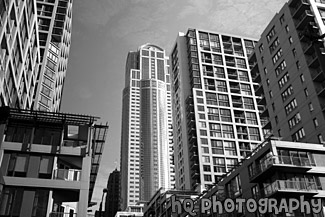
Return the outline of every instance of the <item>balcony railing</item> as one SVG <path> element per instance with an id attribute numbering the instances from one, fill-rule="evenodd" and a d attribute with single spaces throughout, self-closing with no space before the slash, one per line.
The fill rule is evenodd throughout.
<path id="1" fill-rule="evenodd" d="M 316 165 L 312 160 L 307 157 L 301 157 L 283 156 L 272 156 L 263 161 L 253 169 L 253 172 L 251 177 L 250 178 L 252 179 L 260 174 L 266 170 L 270 167 L 275 164 L 278 165 L 288 165 L 300 167 L 309 167 L 316 166 Z"/>
<path id="2" fill-rule="evenodd" d="M 263 188 L 265 196 L 269 196 L 273 194 L 278 191 L 282 190 L 291 191 L 289 190 L 295 191 L 308 192 L 315 191 L 316 191 L 321 188 L 317 186 L 316 182 L 296 181 L 280 180 L 278 180 L 274 182 Z"/>
<path id="3" fill-rule="evenodd" d="M 81 174 L 81 170 L 73 169 L 56 169 L 55 171 L 54 169 L 53 179 L 56 179 L 68 181 L 80 181 Z"/>
<path id="4" fill-rule="evenodd" d="M 51 212 L 49 216 L 50 217 L 77 217 L 77 213 L 71 213 L 57 212 Z"/>

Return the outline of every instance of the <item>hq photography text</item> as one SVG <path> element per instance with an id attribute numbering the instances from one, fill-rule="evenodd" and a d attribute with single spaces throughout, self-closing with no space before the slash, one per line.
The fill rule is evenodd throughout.
<path id="1" fill-rule="evenodd" d="M 174 194 L 171 198 L 171 202 L 172 212 L 175 213 L 180 214 L 184 211 L 193 216 L 198 214 L 198 212 L 205 214 L 211 212 L 216 214 L 231 213 L 235 212 L 239 213 L 243 213 L 246 211 L 252 213 L 259 212 L 260 214 L 271 213 L 277 214 L 282 213 L 292 213 L 296 211 L 307 214 L 314 213 L 316 214 L 321 212 L 322 208 L 322 203 L 320 198 L 317 199 L 305 200 L 303 195 L 299 199 L 293 198 L 283 198 L 279 200 L 272 198 L 265 198 L 255 199 L 251 198 L 247 199 L 241 198 L 232 199 L 228 198 L 223 201 L 219 201 L 215 195 L 210 198 L 202 198 L 198 205 L 195 199 L 188 198 L 181 201 L 177 199 Z"/>

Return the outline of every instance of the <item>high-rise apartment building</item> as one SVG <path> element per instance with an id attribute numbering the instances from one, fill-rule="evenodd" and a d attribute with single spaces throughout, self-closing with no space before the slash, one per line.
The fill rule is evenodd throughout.
<path id="1" fill-rule="evenodd" d="M 116 168 L 109 176 L 108 182 L 107 185 L 107 191 L 105 203 L 105 212 L 104 217 L 115 217 L 117 211 L 120 211 L 119 205 L 120 191 L 120 173 Z"/>
<path id="2" fill-rule="evenodd" d="M 202 191 L 217 182 L 224 174 L 232 169 L 239 161 L 253 150 L 261 141 L 263 137 L 259 114 L 259 109 L 254 91 L 254 87 L 258 85 L 252 82 L 248 60 L 248 56 L 253 52 L 255 40 L 232 35 L 194 29 L 189 29 L 187 33 L 179 33 L 170 57 L 171 67 L 174 123 L 174 143 L 176 180 L 176 188 L 181 189 Z"/>
<path id="3" fill-rule="evenodd" d="M 26 1 L 0 0 L 0 106 L 6 105 L 11 107 L 31 109 L 33 106 L 33 95 L 38 81 L 40 57 L 39 49 L 36 2 L 34 0 Z"/>
<path id="4" fill-rule="evenodd" d="M 39 36 L 40 56 L 40 73 L 38 79 L 38 84 L 34 100 L 34 108 L 38 110 L 51 111 L 59 111 L 60 109 L 64 82 L 66 75 L 71 40 L 72 8 L 72 0 L 37 0 L 37 11 Z"/>
<path id="5" fill-rule="evenodd" d="M 160 188 L 169 188 L 173 187 L 174 181 L 173 155 L 172 124 L 172 111 L 171 104 L 170 79 L 168 69 L 168 60 L 163 49 L 155 45 L 147 44 L 142 46 L 135 52 L 129 52 L 127 59 L 126 66 L 125 86 L 123 93 L 122 127 L 121 150 L 121 207 L 124 211 L 129 205 L 134 205 L 140 200 L 149 200 L 154 193 Z"/>
<path id="6" fill-rule="evenodd" d="M 18 108 L 49 111 L 59 111 L 61 103 L 63 86 L 66 73 L 69 51 L 71 40 L 72 0 L 48 0 L 44 1 L 38 0 L 23 1 L 5 0 L 0 0 L 0 40 L 1 44 L 0 57 L 0 70 L 1 74 L 0 79 L 1 84 L 0 95 L 0 104 Z"/>
<path id="7" fill-rule="evenodd" d="M 313 40 L 317 35 L 321 35 L 325 33 L 325 1 L 315 0 L 291 0 L 282 7 L 282 8 L 274 17 L 263 32 L 260 39 L 256 45 L 254 54 L 250 57 L 250 63 L 255 64 L 252 70 L 255 81 L 260 83 L 260 87 L 256 91 L 256 95 L 263 95 L 259 103 L 266 106 L 262 114 L 263 117 L 270 118 L 263 127 L 266 129 L 272 129 L 274 135 L 288 141 L 298 141 L 314 143 L 322 143 L 324 138 L 325 122 L 324 116 L 325 108 L 325 74 L 325 61 L 323 39 Z"/>
<path id="8" fill-rule="evenodd" d="M 96 178 L 106 137 L 108 126 L 96 124 L 98 118 L 91 116 L 49 112 L 24 110 L 6 107 L 0 107 L 0 164 L 2 180 L 0 200 L 0 216 L 22 216 L 26 217 L 41 216 L 86 216 L 88 205 L 90 204 Z"/>

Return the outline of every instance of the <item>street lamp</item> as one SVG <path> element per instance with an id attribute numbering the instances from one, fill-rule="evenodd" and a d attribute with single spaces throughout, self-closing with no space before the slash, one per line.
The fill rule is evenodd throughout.
<path id="1" fill-rule="evenodd" d="M 99 213 L 100 217 L 104 216 L 102 214 L 102 206 L 104 194 L 108 192 L 108 189 L 106 188 L 103 189 L 102 197 L 99 208 Z"/>

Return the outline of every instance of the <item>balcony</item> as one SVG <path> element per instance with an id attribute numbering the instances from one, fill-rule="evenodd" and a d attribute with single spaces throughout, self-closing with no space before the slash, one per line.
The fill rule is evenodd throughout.
<path id="1" fill-rule="evenodd" d="M 213 71 L 204 70 L 203 73 L 204 76 L 207 76 L 214 77 L 214 75 Z"/>
<path id="2" fill-rule="evenodd" d="M 272 156 L 263 161 L 253 169 L 253 173 L 249 180 L 252 182 L 257 182 L 265 179 L 270 176 L 271 173 L 276 171 L 304 173 L 309 170 L 314 166 L 317 166 L 307 157 L 303 157 L 283 156 Z"/>
<path id="3" fill-rule="evenodd" d="M 304 10 L 302 14 L 297 18 L 296 23 L 295 21 L 296 27 L 297 29 L 301 29 L 301 30 L 305 28 L 308 23 L 309 22 L 313 22 L 314 20 L 314 16 L 312 12 L 310 11 L 312 10 Z"/>
<path id="4" fill-rule="evenodd" d="M 191 166 L 191 170 L 195 170 L 199 168 L 199 166 L 198 162 L 194 162 Z"/>
<path id="5" fill-rule="evenodd" d="M 260 99 L 257 100 L 258 104 L 265 105 L 266 103 L 265 95 L 263 94 L 262 94 Z"/>
<path id="6" fill-rule="evenodd" d="M 198 158 L 198 154 L 195 152 L 193 152 L 190 158 L 192 160 L 190 161 L 195 160 Z"/>
<path id="7" fill-rule="evenodd" d="M 230 92 L 232 93 L 236 93 L 240 94 L 240 88 L 238 84 L 238 86 L 236 85 L 237 86 L 230 85 Z"/>
<path id="8" fill-rule="evenodd" d="M 304 11 L 309 9 L 310 7 L 310 6 L 307 0 L 299 0 L 294 7 L 293 5 L 292 8 L 291 12 L 293 16 L 293 18 L 297 18 L 301 16 Z"/>
<path id="9" fill-rule="evenodd" d="M 201 177 L 200 176 L 200 174 L 198 170 L 194 170 L 193 172 L 192 170 L 191 177 L 194 179 Z"/>
<path id="10" fill-rule="evenodd" d="M 56 179 L 68 181 L 80 181 L 81 174 L 81 170 L 73 169 L 55 169 L 53 175 L 53 179 Z"/>
<path id="11" fill-rule="evenodd" d="M 313 80 L 314 81 L 319 82 L 323 82 L 325 80 L 325 76 L 323 70 L 322 72 L 321 68 L 316 68 L 318 69 L 310 69 L 311 76 Z"/>
<path id="12" fill-rule="evenodd" d="M 51 212 L 49 216 L 50 217 L 77 217 L 77 213 L 71 213 L 57 212 Z"/>
<path id="13" fill-rule="evenodd" d="M 260 116 L 261 117 L 269 117 L 269 115 L 268 108 L 267 108 L 264 106 L 263 105 L 264 110 L 261 111 Z M 262 106 L 261 105 L 258 106 L 260 107 L 261 106 L 262 109 Z"/>
<path id="14" fill-rule="evenodd" d="M 306 59 L 308 67 L 313 68 L 317 68 L 319 67 L 319 63 L 318 58 L 315 52 L 310 55 L 306 55 Z"/>
<path id="15" fill-rule="evenodd" d="M 265 118 L 262 120 L 266 122 L 263 123 L 261 118 L 261 120 L 262 128 L 265 129 L 271 129 L 272 127 L 271 122 L 268 118 Z"/>
<path id="16" fill-rule="evenodd" d="M 306 43 L 304 42 L 301 43 L 302 47 L 302 48 L 305 54 L 309 54 L 309 55 L 313 53 L 314 52 L 313 45 L 311 42 Z"/>
<path id="17" fill-rule="evenodd" d="M 321 82 L 323 83 L 316 85 L 316 91 L 319 96 L 325 97 L 325 82 Z"/>
<path id="18" fill-rule="evenodd" d="M 303 194 L 312 196 L 317 194 L 319 189 L 322 189 L 318 186 L 317 186 L 316 182 L 296 181 L 280 180 L 278 180 L 268 185 L 261 190 L 265 193 L 265 197 L 271 197 L 269 196 L 275 197 L 280 196 L 284 197 L 288 197 L 289 192 L 291 197 L 295 194 L 299 195 L 303 195 Z"/>
<path id="19" fill-rule="evenodd" d="M 253 76 L 252 77 L 253 82 L 260 83 L 261 82 L 261 78 L 260 73 L 257 73 Z"/>
<path id="20" fill-rule="evenodd" d="M 238 80 L 238 76 L 237 72 L 228 72 L 228 79 Z"/>
<path id="21" fill-rule="evenodd" d="M 190 151 L 193 151 L 191 152 L 196 151 L 197 151 L 198 147 L 197 144 L 192 144 L 190 147 Z"/>

